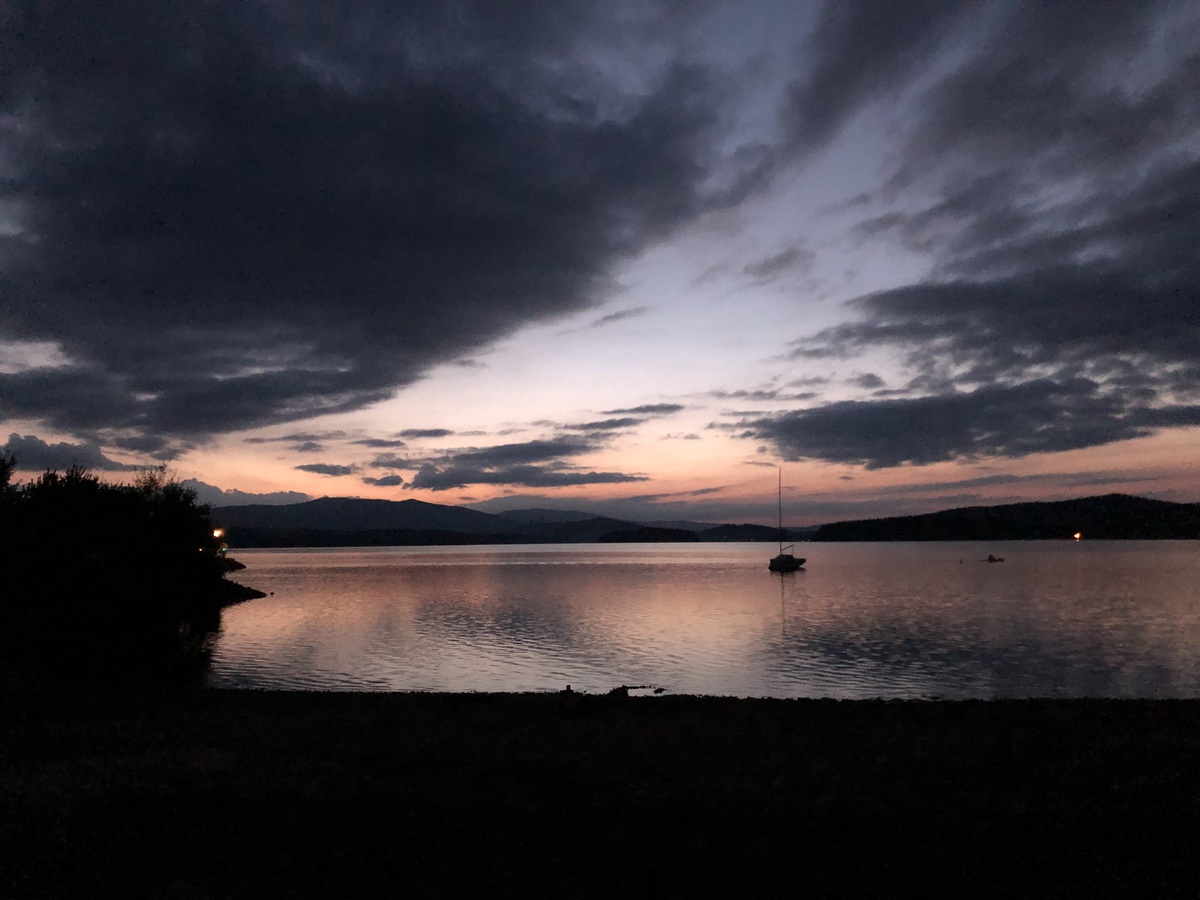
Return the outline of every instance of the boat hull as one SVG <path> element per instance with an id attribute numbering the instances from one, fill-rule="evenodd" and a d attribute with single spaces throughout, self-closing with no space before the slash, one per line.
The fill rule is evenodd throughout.
<path id="1" fill-rule="evenodd" d="M 797 558 L 790 554 L 780 554 L 769 561 L 769 570 L 775 572 L 793 572 L 799 570 L 806 563 L 806 558 Z"/>

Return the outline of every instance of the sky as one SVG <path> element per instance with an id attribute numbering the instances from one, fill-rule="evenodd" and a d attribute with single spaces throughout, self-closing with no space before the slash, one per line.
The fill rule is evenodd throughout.
<path id="1" fill-rule="evenodd" d="M 78 464 L 116 481 L 161 464 L 211 503 L 288 502 L 323 496 L 416 499 L 488 510 L 557 506 L 635 519 L 772 523 L 781 471 L 789 524 L 1120 492 L 1195 503 L 1200 490 L 1200 6 L 1177 2 L 685 2 L 266 0 L 238 3 L 17 0 L 0 6 L 0 450 L 16 457 L 21 477 Z"/>

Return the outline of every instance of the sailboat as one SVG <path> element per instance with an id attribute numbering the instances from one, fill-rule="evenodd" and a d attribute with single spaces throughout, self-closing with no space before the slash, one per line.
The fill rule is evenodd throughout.
<path id="1" fill-rule="evenodd" d="M 769 561 L 769 571 L 784 573 L 798 571 L 806 563 L 806 558 L 798 558 L 793 555 L 794 544 L 790 544 L 785 547 L 783 541 L 785 534 L 782 525 L 782 469 L 779 473 L 778 503 L 779 515 L 779 554 Z"/>

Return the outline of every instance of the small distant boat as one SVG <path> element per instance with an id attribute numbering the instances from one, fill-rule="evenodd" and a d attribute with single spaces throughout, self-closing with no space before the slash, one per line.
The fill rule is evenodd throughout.
<path id="1" fill-rule="evenodd" d="M 798 558 L 793 555 L 794 544 L 790 544 L 785 547 L 783 541 L 785 535 L 782 525 L 782 470 L 779 474 L 778 504 L 779 516 L 779 554 L 770 560 L 768 568 L 773 572 L 785 573 L 798 571 L 806 562 L 806 558 Z"/>

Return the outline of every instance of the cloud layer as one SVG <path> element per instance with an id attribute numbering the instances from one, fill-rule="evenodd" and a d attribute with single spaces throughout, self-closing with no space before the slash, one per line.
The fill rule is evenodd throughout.
<path id="1" fill-rule="evenodd" d="M 873 184 L 809 230 L 789 221 L 734 267 L 746 289 L 783 293 L 836 243 L 880 269 L 893 251 L 928 268 L 851 302 L 839 323 L 763 339 L 782 364 L 768 388 L 698 384 L 687 403 L 738 398 L 770 410 L 733 415 L 736 432 L 788 459 L 810 458 L 874 468 L 1077 450 L 1200 423 L 1200 21 L 1189 5 L 858 0 L 808 5 L 782 17 L 770 1 L 731 18 L 722 3 L 523 3 L 331 2 L 101 4 L 72 0 L 5 9 L 0 42 L 0 418 L 40 423 L 72 441 L 11 437 L 28 460 L 86 459 L 94 468 L 122 469 L 116 449 L 166 458 L 210 435 L 359 409 L 526 326 L 591 308 L 615 292 L 621 263 L 737 202 L 755 203 L 845 154 L 856 165 L 864 141 L 885 149 Z M 647 418 L 684 410 L 659 392 L 660 402 L 580 414 L 538 441 L 327 461 L 349 438 L 337 431 L 280 436 L 302 471 L 390 487 L 443 490 L 477 484 L 540 487 L 645 481 L 645 474 L 600 470 L 586 459 Z M 409 442 L 454 438 L 447 428 L 384 429 L 346 449 L 410 452 Z M 596 341 L 658 312 L 647 295 L 591 321 Z M 769 55 L 753 23 L 771 19 L 782 36 Z"/>
<path id="2" fill-rule="evenodd" d="M 0 374 L 6 416 L 39 419 L 64 431 L 126 430 L 183 439 L 358 408 L 384 398 L 435 364 L 468 353 L 525 324 L 584 308 L 605 293 L 610 263 L 695 214 L 711 108 L 706 73 L 682 64 L 617 70 L 626 91 L 587 60 L 587 42 L 613 23 L 592 4 L 512 5 L 498 21 L 487 4 L 333 4 L 298 1 L 267 5 L 170 2 L 161 4 L 71 2 L 10 10 L 0 43 L 5 66 L 0 101 L 0 204 L 16 226 L 0 232 L 0 337 L 59 346 L 68 365 Z M 656 12 L 647 6 L 638 33 L 651 40 Z"/>
<path id="3" fill-rule="evenodd" d="M 908 379 L 861 401 L 841 401 L 742 421 L 746 436 L 767 441 L 787 459 L 813 458 L 878 467 L 1094 447 L 1200 421 L 1200 151 L 1200 22 L 1174 5 L 992 4 L 972 26 L 958 22 L 962 4 L 887 4 L 895 31 L 882 35 L 866 4 L 843 10 L 830 7 L 814 44 L 825 48 L 810 78 L 794 89 L 793 139 L 813 144 L 856 111 L 898 95 L 896 73 L 921 72 L 926 82 L 906 95 L 908 113 L 897 129 L 895 162 L 886 188 L 863 202 L 880 210 L 859 223 L 857 233 L 864 242 L 895 242 L 934 261 L 929 279 L 864 296 L 850 305 L 851 320 L 795 342 L 791 357 L 811 364 L 885 353 L 901 362 Z M 828 89 L 844 60 L 860 58 L 865 47 L 877 48 L 864 70 Z M 912 27 L 925 17 L 944 26 L 919 32 Z"/>
<path id="4" fill-rule="evenodd" d="M 4 445 L 0 446 L 0 455 L 15 458 L 20 468 L 24 470 L 66 470 L 76 466 L 96 471 L 117 472 L 137 471 L 143 467 L 119 463 L 105 456 L 100 447 L 93 443 L 74 443 L 65 442 L 49 443 L 35 436 L 11 433 Z"/>

